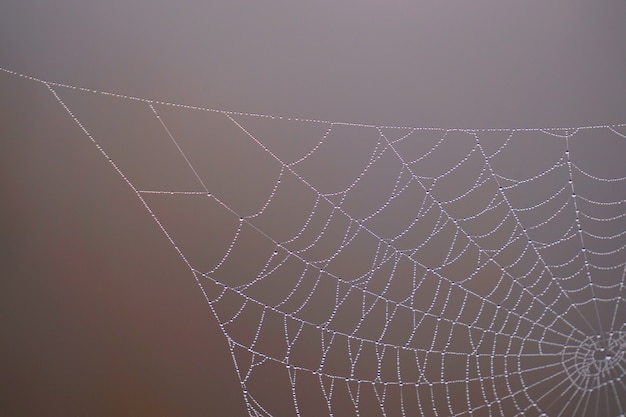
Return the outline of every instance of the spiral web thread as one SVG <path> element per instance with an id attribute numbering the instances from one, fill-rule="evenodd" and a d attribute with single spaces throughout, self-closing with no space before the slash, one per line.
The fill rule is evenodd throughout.
<path id="1" fill-rule="evenodd" d="M 49 82 L 3 70 L 45 84 L 64 109 L 134 191 L 194 275 L 227 340 L 250 416 L 384 415 L 488 416 L 511 415 L 590 416 L 624 416 L 626 411 L 626 164 L 626 124 L 557 129 L 453 129 L 382 126 L 280 117 L 207 109 L 106 93 Z"/>

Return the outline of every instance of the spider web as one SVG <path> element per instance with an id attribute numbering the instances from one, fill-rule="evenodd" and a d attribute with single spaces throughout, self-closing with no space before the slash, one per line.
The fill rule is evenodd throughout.
<path id="1" fill-rule="evenodd" d="M 239 113 L 154 101 L 52 83 L 3 70 L 45 84 L 63 108 L 133 190 L 194 275 L 227 340 L 250 416 L 374 416 L 495 416 L 504 415 L 575 416 L 626 415 L 626 164 L 626 125 L 539 129 L 454 129 L 383 126 Z"/>

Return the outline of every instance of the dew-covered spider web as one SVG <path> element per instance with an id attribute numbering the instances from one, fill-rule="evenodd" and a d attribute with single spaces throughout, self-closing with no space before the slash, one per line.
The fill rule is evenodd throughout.
<path id="1" fill-rule="evenodd" d="M 456 129 L 382 126 L 251 114 L 193 107 L 88 90 L 25 77 L 44 84 L 87 139 L 91 140 L 135 193 L 194 275 L 226 337 L 249 416 L 600 416 L 625 416 L 626 406 L 626 124 L 548 129 Z"/>

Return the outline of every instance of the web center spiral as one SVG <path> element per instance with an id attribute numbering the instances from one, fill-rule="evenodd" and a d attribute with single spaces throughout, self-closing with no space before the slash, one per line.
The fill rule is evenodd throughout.
<path id="1" fill-rule="evenodd" d="M 572 383 L 580 389 L 587 391 L 595 390 L 600 387 L 618 382 L 621 377 L 626 366 L 626 332 L 621 331 L 601 335 L 589 336 L 581 342 L 568 344 L 562 352 L 562 363 Z"/>

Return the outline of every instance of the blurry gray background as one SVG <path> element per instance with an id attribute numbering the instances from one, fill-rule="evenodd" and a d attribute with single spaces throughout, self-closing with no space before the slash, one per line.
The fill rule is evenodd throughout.
<path id="1" fill-rule="evenodd" d="M 137 96 L 227 110 L 389 125 L 460 127 L 565 127 L 626 122 L 626 3 L 620 1 L 474 2 L 238 1 L 226 2 L 172 1 L 24 1 L 4 3 L 0 13 L 0 67 L 52 81 Z M 2 196 L 0 308 L 0 414 L 15 416 L 56 415 L 217 415 L 245 415 L 245 409 L 226 344 L 193 278 L 127 186 L 79 131 L 44 86 L 0 72 L 0 192 Z"/>

